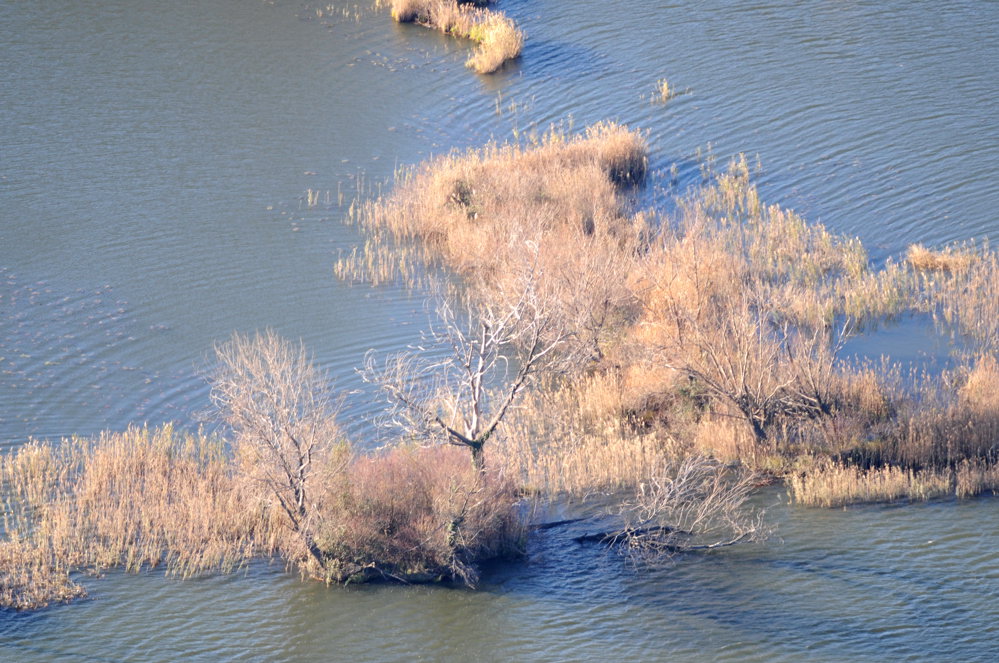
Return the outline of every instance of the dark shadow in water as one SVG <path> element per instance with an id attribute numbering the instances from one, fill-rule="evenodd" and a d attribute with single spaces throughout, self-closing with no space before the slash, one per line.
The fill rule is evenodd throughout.
<path id="1" fill-rule="evenodd" d="M 520 61 L 523 72 L 535 76 L 550 76 L 558 78 L 574 78 L 604 75 L 614 71 L 611 60 L 594 49 L 585 48 L 571 42 L 535 40 L 530 38 L 525 44 Z"/>
<path id="2" fill-rule="evenodd" d="M 531 540 L 526 561 L 488 564 L 483 570 L 482 592 L 531 596 L 532 602 L 551 603 L 555 612 L 575 612 L 577 606 L 586 606 L 585 620 L 597 620 L 589 634 L 592 640 L 611 643 L 630 625 L 620 622 L 640 619 L 650 641 L 657 641 L 657 631 L 668 632 L 679 623 L 703 621 L 737 633 L 736 640 L 759 643 L 774 657 L 789 660 L 809 652 L 833 660 L 846 654 L 876 661 L 889 637 L 894 639 L 890 648 L 898 655 L 911 656 L 921 651 L 931 656 L 955 650 L 975 661 L 980 653 L 975 642 L 945 628 L 932 616 L 947 613 L 947 624 L 958 620 L 974 628 L 985 617 L 953 597 L 970 591 L 961 577 L 940 578 L 932 566 L 914 567 L 909 563 L 872 562 L 874 551 L 799 550 L 773 542 L 682 556 L 666 564 L 639 564 L 601 545 L 578 545 L 571 538 L 590 528 L 586 522 L 536 533 Z M 862 597 L 877 614 L 856 610 L 837 611 L 836 601 L 848 602 L 851 597 Z M 897 507 L 873 504 L 854 518 L 877 518 L 880 511 Z M 807 594 L 816 590 L 838 597 L 828 605 Z M 952 501 L 905 507 L 936 510 Z M 682 648 L 691 643 L 675 643 Z"/>

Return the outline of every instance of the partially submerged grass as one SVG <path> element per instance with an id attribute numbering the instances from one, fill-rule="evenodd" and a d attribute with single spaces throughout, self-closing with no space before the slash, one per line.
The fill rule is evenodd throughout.
<path id="1" fill-rule="evenodd" d="M 321 569 L 301 550 L 302 540 L 288 526 L 288 516 L 254 474 L 247 474 L 240 460 L 227 453 L 220 439 L 177 433 L 169 427 L 154 430 L 133 428 L 123 433 L 106 433 L 92 440 L 72 438 L 54 446 L 33 442 L 1 457 L 4 527 L 0 543 L 0 607 L 31 609 L 84 596 L 86 590 L 71 579 L 71 572 L 98 573 L 115 566 L 132 572 L 161 567 L 170 575 L 187 577 L 208 572 L 230 572 L 255 557 L 275 557 L 307 574 L 333 583 L 388 578 L 410 581 L 452 579 L 472 585 L 477 581 L 477 561 L 519 551 L 524 532 L 514 485 L 499 473 L 480 474 L 468 461 L 467 455 L 455 448 L 397 448 L 379 455 L 355 455 L 336 480 L 325 483 L 321 511 L 313 515 L 323 562 Z"/>
<path id="2" fill-rule="evenodd" d="M 514 21 L 501 13 L 497 12 L 488 12 L 485 18 L 471 28 L 467 36 L 478 44 L 475 51 L 466 63 L 466 66 L 481 74 L 497 72 L 506 62 L 518 58 L 522 51 L 525 37 Z"/>
<path id="3" fill-rule="evenodd" d="M 168 427 L 157 430 L 133 429 L 121 434 L 104 434 L 94 440 L 71 438 L 55 446 L 32 442 L 0 458 L 0 471 L 4 486 L 4 536 L 0 548 L 4 551 L 6 576 L 0 586 L 2 605 L 23 608 L 76 597 L 83 591 L 68 579 L 70 570 L 98 572 L 118 565 L 131 571 L 162 566 L 170 573 L 184 577 L 210 570 L 228 571 L 240 565 L 266 537 L 269 523 L 230 471 L 220 441 L 198 435 L 178 435 Z"/>
<path id="4" fill-rule="evenodd" d="M 438 31 L 477 42 L 475 50 L 465 65 L 481 74 L 495 73 L 504 63 L 520 56 L 525 36 L 513 21 L 501 12 L 488 9 L 489 0 L 469 1 L 447 0 L 391 0 L 391 15 L 396 21 L 404 23 L 416 22 Z"/>
<path id="5" fill-rule="evenodd" d="M 668 81 L 665 77 L 657 81 L 655 88 L 656 99 L 663 103 L 667 102 L 671 96 L 671 89 Z"/>
<path id="6" fill-rule="evenodd" d="M 805 474 L 793 474 L 788 479 L 788 490 L 793 501 L 806 506 L 835 507 L 856 503 L 898 501 L 896 500 L 922 501 L 951 495 L 962 498 L 984 493 L 999 491 L 999 468 L 995 464 L 980 460 L 965 460 L 951 468 L 928 468 L 920 470 L 889 465 L 865 469 L 854 465 L 834 462 L 825 464 Z"/>

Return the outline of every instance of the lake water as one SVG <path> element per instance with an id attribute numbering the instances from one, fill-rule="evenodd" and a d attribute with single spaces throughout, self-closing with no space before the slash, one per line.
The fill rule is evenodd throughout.
<path id="1" fill-rule="evenodd" d="M 865 242 L 875 261 L 898 255 L 913 241 L 933 246 L 999 232 L 999 2 L 716 2 L 503 0 L 500 4 L 529 34 L 522 60 L 493 77 L 478 77 L 463 68 L 469 45 L 416 27 L 396 25 L 368 4 L 212 0 L 172 3 L 89 0 L 35 3 L 0 0 L 0 449 L 18 446 L 30 436 L 49 438 L 170 420 L 195 426 L 208 402 L 203 372 L 214 345 L 234 332 L 270 328 L 303 341 L 349 395 L 345 413 L 351 433 L 363 439 L 376 405 L 353 374 L 368 349 L 393 350 L 415 341 L 424 322 L 421 300 L 395 287 L 347 286 L 331 276 L 334 258 L 360 241 L 336 203 L 389 181 L 396 166 L 562 121 L 578 126 L 611 118 L 648 131 L 655 169 L 678 165 L 680 183 L 697 181 L 699 153 L 724 161 L 741 151 L 759 159 L 761 195 Z M 0 613 L 0 661 L 127 661 L 476 660 L 991 661 L 999 649 L 999 539 L 994 498 L 899 507 L 869 506 L 833 511 L 788 508 L 779 490 L 762 495 L 779 527 L 780 540 L 684 559 L 669 569 L 639 569 L 597 548 L 568 543 L 569 531 L 549 531 L 533 540 L 527 562 L 491 567 L 478 591 L 428 587 L 324 588 L 259 563 L 242 574 L 181 582 L 153 574 L 84 579 L 93 599 L 29 614 Z M 654 83 L 665 76 L 678 94 L 664 104 L 652 100 Z M 304 203 L 308 190 L 323 192 L 316 208 Z"/>

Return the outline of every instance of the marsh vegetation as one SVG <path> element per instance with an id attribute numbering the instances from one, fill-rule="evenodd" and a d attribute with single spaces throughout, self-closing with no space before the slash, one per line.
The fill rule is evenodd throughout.
<path id="1" fill-rule="evenodd" d="M 648 156 L 642 134 L 605 122 L 574 136 L 557 129 L 523 143 L 495 145 L 436 158 L 400 175 L 392 194 L 361 209 L 356 217 L 372 238 L 364 251 L 342 259 L 336 270 L 343 278 L 414 279 L 440 268 L 461 277 L 471 299 L 509 307 L 515 283 L 528 283 L 567 339 L 557 349 L 572 359 L 531 391 L 509 418 L 493 453 L 510 475 L 550 497 L 599 490 L 633 490 L 646 484 L 661 459 L 704 455 L 774 480 L 787 479 L 793 500 L 809 505 L 994 491 L 999 375 L 996 369 L 999 260 L 988 244 L 964 244 L 935 251 L 914 245 L 902 259 L 874 267 L 858 240 L 837 235 L 787 209 L 762 202 L 742 156 L 675 199 L 672 211 L 638 209 L 631 191 L 645 180 Z M 954 359 L 948 368 L 932 373 L 840 355 L 844 343 L 852 337 L 918 314 L 932 317 L 940 335 L 952 338 Z"/>
<path id="2" fill-rule="evenodd" d="M 793 500 L 808 505 L 972 495 L 997 488 L 999 259 L 987 244 L 967 244 L 936 251 L 914 246 L 904 259 L 874 268 L 858 240 L 838 236 L 784 208 L 762 202 L 741 156 L 676 199 L 670 211 L 640 209 L 636 194 L 647 178 L 649 156 L 643 134 L 615 123 L 600 123 L 577 135 L 555 128 L 529 141 L 451 153 L 400 173 L 392 194 L 351 209 L 370 241 L 335 266 L 341 279 L 437 284 L 430 330 L 415 350 L 369 359 L 361 374 L 386 397 L 393 436 L 386 448 L 366 452 L 345 437 L 336 421 L 338 395 L 301 347 L 269 333 L 235 337 L 218 348 L 211 397 L 224 432 L 217 436 L 138 428 L 55 444 L 30 443 L 0 459 L 5 514 L 0 593 L 1 604 L 25 609 L 82 595 L 72 573 L 162 567 L 179 576 L 236 569 L 254 557 L 273 557 L 307 577 L 330 583 L 391 579 L 404 582 L 448 580 L 475 585 L 481 560 L 522 552 L 534 503 L 609 494 L 618 526 L 597 537 L 645 560 L 759 540 L 770 533 L 761 511 L 746 505 L 755 486 L 784 479 Z M 955 361 L 943 372 L 906 372 L 886 359 L 879 364 L 841 356 L 842 343 L 853 335 L 915 314 L 932 316 L 941 334 L 954 338 Z"/>
<path id="3" fill-rule="evenodd" d="M 525 36 L 513 21 L 501 12 L 488 8 L 492 0 L 391 0 L 391 16 L 399 23 L 417 23 L 444 33 L 476 42 L 476 49 L 466 62 L 467 67 L 482 75 L 497 72 L 506 62 L 517 58 L 521 54 Z"/>

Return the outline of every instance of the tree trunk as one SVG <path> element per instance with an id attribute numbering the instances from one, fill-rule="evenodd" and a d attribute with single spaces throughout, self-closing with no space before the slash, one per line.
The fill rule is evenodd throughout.
<path id="1" fill-rule="evenodd" d="M 480 442 L 479 444 L 471 446 L 471 458 L 473 467 L 480 473 L 485 473 L 485 462 L 483 450 L 483 446 Z"/>

